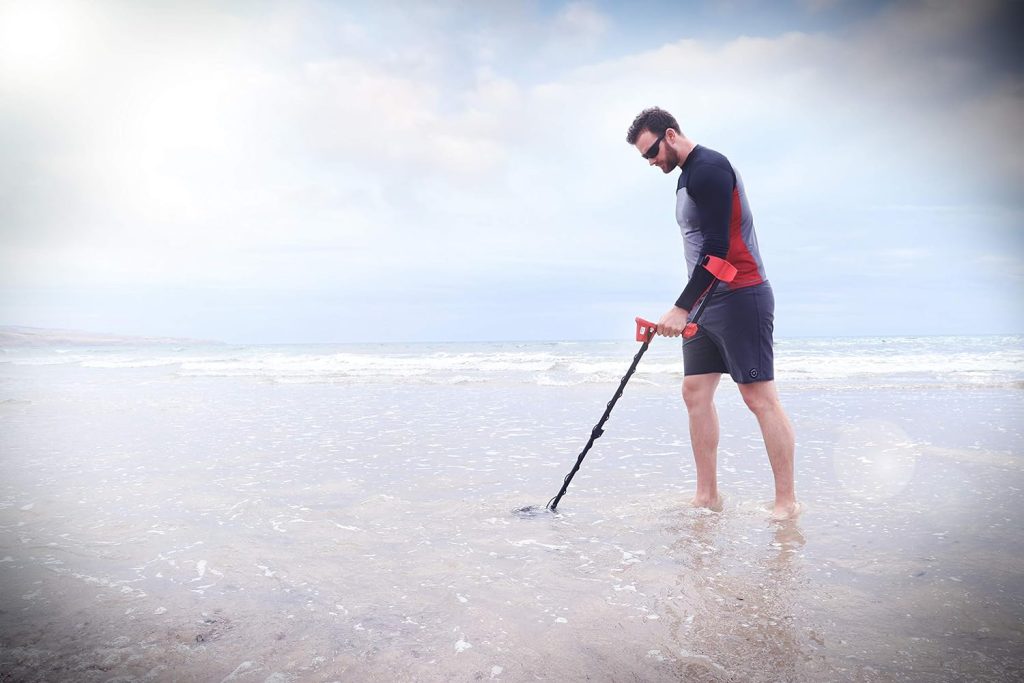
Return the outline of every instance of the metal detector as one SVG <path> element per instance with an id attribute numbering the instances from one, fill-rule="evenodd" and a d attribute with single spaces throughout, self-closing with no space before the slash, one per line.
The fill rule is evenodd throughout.
<path id="1" fill-rule="evenodd" d="M 642 344 L 600 419 L 591 432 L 590 437 L 571 470 L 564 479 L 561 489 L 546 505 L 546 509 L 554 512 L 572 480 L 579 469 L 583 460 L 597 439 L 604 435 L 603 427 L 616 403 L 621 396 L 626 384 L 634 373 L 640 360 L 648 348 L 657 330 L 657 325 L 637 316 L 636 321 L 636 340 Z M 720 282 L 732 282 L 738 270 L 724 259 L 707 255 L 701 265 L 711 273 L 715 279 L 691 315 L 683 331 L 683 338 L 689 339 L 695 336 L 699 329 L 698 322 L 709 300 Z M 517 514 L 530 514 L 536 510 L 536 506 L 528 506 L 514 510 Z"/>

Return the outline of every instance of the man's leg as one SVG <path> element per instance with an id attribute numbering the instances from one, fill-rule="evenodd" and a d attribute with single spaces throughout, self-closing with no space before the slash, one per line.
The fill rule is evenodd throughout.
<path id="1" fill-rule="evenodd" d="M 697 483 L 695 495 L 691 502 L 694 506 L 720 509 L 721 503 L 717 488 L 717 450 L 719 439 L 719 424 L 714 402 L 715 391 L 720 381 L 721 375 L 717 373 L 684 376 L 683 387 L 683 398 L 688 413 L 690 437 L 697 473 Z"/>
<path id="2" fill-rule="evenodd" d="M 772 516 L 776 519 L 787 519 L 795 516 L 800 512 L 795 494 L 794 471 L 795 435 L 792 426 L 780 403 L 774 381 L 765 381 L 737 385 L 746 404 L 758 419 L 775 480 L 775 501 Z"/>

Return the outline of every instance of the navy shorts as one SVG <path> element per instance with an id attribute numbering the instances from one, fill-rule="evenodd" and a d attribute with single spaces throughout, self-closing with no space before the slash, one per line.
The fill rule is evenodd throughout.
<path id="1" fill-rule="evenodd" d="M 729 291 L 723 285 L 715 292 L 698 321 L 699 331 L 692 339 L 683 339 L 684 372 L 686 376 L 713 373 L 729 373 L 736 383 L 748 383 L 774 380 L 773 353 L 774 297 L 769 282 Z"/>

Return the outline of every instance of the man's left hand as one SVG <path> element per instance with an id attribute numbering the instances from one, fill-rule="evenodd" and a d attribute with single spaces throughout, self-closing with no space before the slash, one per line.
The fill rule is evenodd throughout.
<path id="1" fill-rule="evenodd" d="M 681 336 L 689 315 L 689 311 L 676 306 L 674 306 L 662 316 L 657 326 L 657 334 L 668 337 L 677 337 Z"/>

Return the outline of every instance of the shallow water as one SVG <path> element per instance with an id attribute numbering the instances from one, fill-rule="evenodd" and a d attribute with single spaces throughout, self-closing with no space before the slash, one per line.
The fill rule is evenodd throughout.
<path id="1" fill-rule="evenodd" d="M 1008 680 L 1020 677 L 1024 627 L 1022 511 L 1024 392 L 1012 382 L 923 381 L 908 390 L 885 374 L 832 384 L 779 377 L 784 401 L 798 430 L 798 490 L 807 510 L 797 522 L 770 523 L 771 475 L 755 424 L 733 387 L 724 385 L 718 398 L 723 432 L 718 474 L 727 502 L 721 514 L 688 509 L 694 478 L 676 378 L 647 373 L 631 383 L 556 513 L 515 516 L 514 507 L 543 504 L 555 494 L 618 383 L 616 372 L 574 383 L 572 364 L 610 365 L 606 356 L 561 358 L 544 372 L 558 381 L 524 382 L 525 371 L 474 364 L 487 381 L 405 382 L 378 371 L 358 380 L 292 381 L 265 368 L 318 363 L 294 349 L 282 359 L 250 358 L 259 373 L 212 373 L 142 352 L 129 361 L 0 363 L 0 620 L 3 642 L 0 667 L 11 680 L 507 680 L 884 681 Z M 963 372 L 987 372 L 973 358 Z M 207 370 L 229 352 L 213 351 Z"/>

